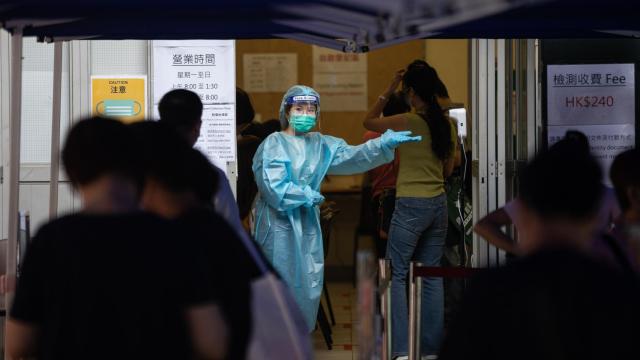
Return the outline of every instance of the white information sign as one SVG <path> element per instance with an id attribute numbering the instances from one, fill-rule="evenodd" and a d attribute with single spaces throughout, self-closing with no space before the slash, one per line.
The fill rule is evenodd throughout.
<path id="1" fill-rule="evenodd" d="M 313 88 L 321 94 L 321 111 L 366 111 L 368 106 L 367 101 L 367 59 L 366 54 L 358 54 L 344 53 L 316 46 L 313 46 Z"/>
<path id="2" fill-rule="evenodd" d="M 600 162 L 606 175 L 615 156 L 623 151 L 635 147 L 635 97 L 634 64 L 582 64 L 580 65 L 548 65 L 547 70 L 547 99 L 548 143 L 553 144 L 563 137 L 567 130 L 579 130 L 589 138 L 592 153 Z M 606 182 L 610 183 L 607 176 Z"/>
<path id="3" fill-rule="evenodd" d="M 578 130 L 584 133 L 589 140 L 592 153 L 607 172 L 616 156 L 623 151 L 634 148 L 635 144 L 635 125 L 628 124 L 618 125 L 592 125 L 579 127 L 573 126 L 550 126 L 548 131 L 549 145 L 552 145 L 565 136 L 567 130 Z"/>
<path id="4" fill-rule="evenodd" d="M 192 91 L 199 95 L 204 105 L 201 132 L 195 147 L 202 151 L 217 166 L 226 173 L 228 163 L 236 161 L 235 106 L 235 42 L 231 40 L 201 40 L 197 41 L 153 41 L 153 85 L 154 113 L 157 117 L 157 105 L 164 94 L 173 89 L 184 89 Z"/>
<path id="5" fill-rule="evenodd" d="M 298 69 L 296 53 L 250 53 L 243 55 L 243 66 L 244 90 L 248 92 L 255 93 L 274 92 L 283 93 L 297 83 L 297 75 Z"/>

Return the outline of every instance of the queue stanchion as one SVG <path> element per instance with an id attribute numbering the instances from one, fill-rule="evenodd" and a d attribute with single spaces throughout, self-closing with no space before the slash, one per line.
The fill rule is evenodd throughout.
<path id="1" fill-rule="evenodd" d="M 380 300 L 380 311 L 382 319 L 382 336 L 380 350 L 381 360 L 391 360 L 391 345 L 392 341 L 391 334 L 391 295 L 390 288 L 392 279 L 391 278 L 391 261 L 388 259 L 378 259 L 378 285 Z"/>
<path id="2" fill-rule="evenodd" d="M 375 272 L 376 268 L 374 257 L 371 251 L 366 250 L 357 252 L 357 305 L 357 310 L 359 323 L 358 326 L 358 342 L 359 346 L 358 359 L 366 360 L 373 359 L 377 352 L 376 345 L 377 341 L 375 308 L 376 278 Z"/>
<path id="3" fill-rule="evenodd" d="M 409 341 L 408 346 L 409 353 L 408 360 L 417 360 L 421 358 L 420 351 L 421 323 L 420 319 L 421 317 L 422 305 L 421 301 L 422 295 L 422 282 L 423 278 L 433 277 L 438 278 L 469 278 L 482 269 L 454 267 L 438 267 L 424 266 L 417 262 L 411 262 L 410 266 L 409 281 L 409 317 L 408 334 Z"/>

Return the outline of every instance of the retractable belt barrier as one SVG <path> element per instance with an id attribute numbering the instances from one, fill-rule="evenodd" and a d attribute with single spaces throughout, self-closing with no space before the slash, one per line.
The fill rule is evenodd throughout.
<path id="1" fill-rule="evenodd" d="M 431 277 L 454 278 L 466 278 L 470 277 L 483 270 L 484 269 L 473 268 L 451 267 L 440 267 L 420 266 L 419 263 L 413 263 L 413 278 L 420 277 Z"/>
<path id="2" fill-rule="evenodd" d="M 415 360 L 420 359 L 420 337 L 421 331 L 420 326 L 421 308 L 422 278 L 436 277 L 437 278 L 469 278 L 484 269 L 473 268 L 451 267 L 439 267 L 423 266 L 419 263 L 415 262 L 411 262 L 409 283 L 410 281 L 409 296 L 409 327 L 408 331 L 409 337 L 409 360 Z"/>

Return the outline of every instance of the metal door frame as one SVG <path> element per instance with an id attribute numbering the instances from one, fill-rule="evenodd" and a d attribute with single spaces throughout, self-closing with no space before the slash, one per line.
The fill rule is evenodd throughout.
<path id="1" fill-rule="evenodd" d="M 476 221 L 489 213 L 502 206 L 516 195 L 514 190 L 506 185 L 517 176 L 519 165 L 534 155 L 538 148 L 539 138 L 538 131 L 540 122 L 539 97 L 538 54 L 536 40 L 471 39 L 471 79 L 473 138 L 473 217 Z M 505 262 L 505 253 L 488 244 L 485 240 L 474 234 L 472 267 L 497 267 Z M 520 159 L 522 151 L 517 150 L 516 155 L 510 154 L 506 150 L 512 150 L 514 130 L 518 143 L 525 144 L 526 159 Z M 512 129 L 512 120 L 525 125 L 526 129 Z M 515 91 L 515 101 L 511 91 Z M 526 59 L 520 57 L 524 52 Z"/>

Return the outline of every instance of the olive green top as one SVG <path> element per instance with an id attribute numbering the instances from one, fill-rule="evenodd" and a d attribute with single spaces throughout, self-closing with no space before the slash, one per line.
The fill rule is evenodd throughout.
<path id="1" fill-rule="evenodd" d="M 399 171 L 396 186 L 396 197 L 413 197 L 428 198 L 437 196 L 445 192 L 444 187 L 443 162 L 436 155 L 432 149 L 431 135 L 429 127 L 425 120 L 420 115 L 413 113 L 407 113 L 408 123 L 408 128 L 412 133 L 413 136 L 422 135 L 422 141 L 402 144 L 399 148 L 400 162 Z M 451 133 L 452 143 L 451 152 L 449 156 L 453 156 L 455 147 L 457 142 L 457 136 L 455 127 L 451 125 Z"/>

